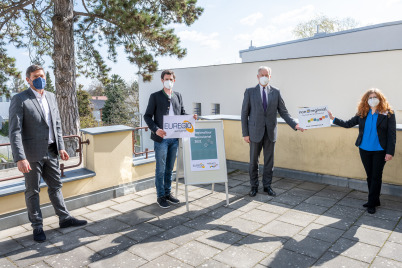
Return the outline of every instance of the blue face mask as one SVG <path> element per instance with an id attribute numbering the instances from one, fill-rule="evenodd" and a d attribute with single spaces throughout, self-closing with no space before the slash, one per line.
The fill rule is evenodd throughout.
<path id="1" fill-rule="evenodd" d="M 36 78 L 36 79 L 31 82 L 33 82 L 33 86 L 37 89 L 40 90 L 44 89 L 46 84 L 46 80 L 44 78 L 40 77 Z"/>

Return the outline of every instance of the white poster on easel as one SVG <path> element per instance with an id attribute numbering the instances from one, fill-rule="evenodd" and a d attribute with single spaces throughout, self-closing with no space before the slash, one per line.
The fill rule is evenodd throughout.
<path id="1" fill-rule="evenodd" d="M 184 177 L 187 210 L 189 209 L 188 204 L 188 200 L 187 185 L 208 184 L 212 184 L 212 192 L 214 183 L 225 183 L 225 187 L 227 199 L 226 202 L 229 206 L 228 191 L 228 182 L 224 140 L 223 125 L 223 120 L 207 120 L 203 121 L 197 121 L 194 138 L 183 138 L 180 140 L 176 177 L 176 183 L 178 180 L 178 178 Z M 178 188 L 176 184 L 176 194 Z"/>

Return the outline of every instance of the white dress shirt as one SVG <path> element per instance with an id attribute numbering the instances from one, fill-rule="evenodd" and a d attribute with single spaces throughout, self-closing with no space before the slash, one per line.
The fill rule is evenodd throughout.
<path id="1" fill-rule="evenodd" d="M 46 122 L 49 127 L 49 135 L 48 144 L 54 143 L 55 142 L 55 138 L 54 134 L 52 121 L 51 117 L 50 108 L 46 98 L 46 91 L 43 91 L 43 95 L 42 95 L 36 91 L 31 88 L 30 89 L 32 90 L 36 97 L 42 110 L 45 117 Z"/>

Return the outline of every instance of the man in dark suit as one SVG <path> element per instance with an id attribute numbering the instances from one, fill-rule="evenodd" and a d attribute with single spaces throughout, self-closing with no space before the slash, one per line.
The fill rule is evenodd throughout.
<path id="1" fill-rule="evenodd" d="M 164 70 L 161 75 L 161 81 L 163 85 L 163 89 L 151 94 L 146 111 L 143 118 L 151 131 L 151 138 L 154 142 L 154 147 L 156 164 L 155 177 L 155 183 L 157 194 L 157 202 L 160 207 L 165 208 L 169 208 L 170 207 L 169 203 L 177 204 L 181 201 L 171 195 L 171 190 L 172 174 L 177 152 L 178 144 L 178 138 L 168 139 L 164 139 L 166 133 L 163 129 L 163 116 L 167 115 L 171 116 L 176 115 L 186 115 L 181 94 L 172 90 L 176 78 L 174 72 L 171 70 Z M 194 115 L 194 119 L 197 119 L 197 115 Z"/>
<path id="2" fill-rule="evenodd" d="M 87 221 L 76 219 L 70 215 L 66 207 L 61 190 L 62 184 L 60 177 L 60 173 L 58 155 L 64 160 L 68 160 L 69 156 L 64 149 L 64 143 L 62 135 L 61 123 L 55 95 L 44 90 L 46 82 L 44 69 L 40 66 L 36 65 L 31 65 L 26 72 L 26 80 L 30 87 L 26 90 L 16 95 L 12 98 L 9 110 L 9 134 L 11 147 L 14 161 L 17 162 L 18 170 L 24 173 L 26 190 L 25 194 L 28 216 L 33 228 L 33 236 L 35 241 L 42 242 L 46 241 L 46 236 L 43 230 L 43 221 L 40 206 L 39 194 L 40 190 L 39 184 L 42 177 L 48 187 L 48 193 L 51 202 L 59 219 L 59 224 L 61 228 L 85 225 Z"/>
<path id="3" fill-rule="evenodd" d="M 261 66 L 258 70 L 257 76 L 259 83 L 256 87 L 246 89 L 242 106 L 241 117 L 242 129 L 242 133 L 245 141 L 250 144 L 250 159 L 249 170 L 251 189 L 249 194 L 252 198 L 257 194 L 259 185 L 258 178 L 258 172 L 259 156 L 263 148 L 264 155 L 264 165 L 262 182 L 265 192 L 272 196 L 276 196 L 275 192 L 271 187 L 273 173 L 274 159 L 274 148 L 277 136 L 277 112 L 283 118 L 290 127 L 296 130 L 304 131 L 291 117 L 288 112 L 279 90 L 269 85 L 271 74 L 271 69 L 265 66 Z"/>

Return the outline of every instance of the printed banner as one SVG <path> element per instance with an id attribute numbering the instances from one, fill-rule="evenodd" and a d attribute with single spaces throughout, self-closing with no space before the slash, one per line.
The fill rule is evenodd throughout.
<path id="1" fill-rule="evenodd" d="M 299 125 L 301 128 L 305 129 L 309 129 L 326 127 L 330 127 L 331 125 L 330 119 L 327 110 L 328 110 L 327 106 L 321 106 L 319 107 L 312 107 L 299 109 L 298 113 Z"/>
<path id="2" fill-rule="evenodd" d="M 163 119 L 163 129 L 166 133 L 165 139 L 170 138 L 175 138 L 194 137 L 195 124 L 195 120 L 192 115 L 177 115 L 173 116 L 164 116 Z"/>
<path id="3" fill-rule="evenodd" d="M 216 170 L 220 169 L 217 148 L 217 142 L 216 131 L 215 127 L 210 129 L 196 129 L 194 137 L 190 138 L 190 141 L 191 171 L 197 171 Z"/>

